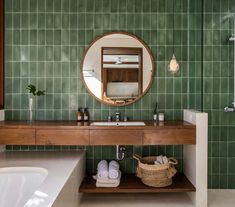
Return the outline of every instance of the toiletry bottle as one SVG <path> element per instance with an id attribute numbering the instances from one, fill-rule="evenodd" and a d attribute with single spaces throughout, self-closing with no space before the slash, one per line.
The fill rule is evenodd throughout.
<path id="1" fill-rule="evenodd" d="M 81 122 L 83 119 L 83 117 L 82 108 L 78 108 L 77 115 L 77 122 Z"/>
<path id="2" fill-rule="evenodd" d="M 83 120 L 85 121 L 89 121 L 89 115 L 88 108 L 86 108 L 84 109 Z"/>
<path id="3" fill-rule="evenodd" d="M 165 116 L 164 112 L 159 112 L 159 114 L 158 118 L 159 122 L 164 122 L 165 118 Z"/>
<path id="4" fill-rule="evenodd" d="M 153 120 L 156 121 L 157 121 L 158 117 L 157 110 L 157 105 L 158 107 L 157 101 L 155 107 L 153 114 Z"/>

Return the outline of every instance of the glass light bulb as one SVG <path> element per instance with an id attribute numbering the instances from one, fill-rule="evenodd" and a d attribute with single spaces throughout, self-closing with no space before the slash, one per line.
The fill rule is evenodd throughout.
<path id="1" fill-rule="evenodd" d="M 173 73 L 177 73 L 179 70 L 179 65 L 174 54 L 173 54 L 172 58 L 168 66 L 168 70 Z"/>

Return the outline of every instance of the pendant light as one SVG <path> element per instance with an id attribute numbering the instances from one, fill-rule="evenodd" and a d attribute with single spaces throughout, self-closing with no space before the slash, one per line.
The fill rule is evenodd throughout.
<path id="1" fill-rule="evenodd" d="M 176 0 L 173 0 L 173 52 L 172 59 L 171 59 L 169 64 L 168 67 L 168 71 L 169 71 L 174 74 L 178 72 L 179 70 L 179 65 L 176 59 L 176 57 L 174 53 L 175 46 L 174 39 L 175 39 L 174 34 L 175 27 L 174 18 L 175 20 L 174 15 L 175 17 L 174 13 L 175 5 L 174 7 L 175 1 Z"/>

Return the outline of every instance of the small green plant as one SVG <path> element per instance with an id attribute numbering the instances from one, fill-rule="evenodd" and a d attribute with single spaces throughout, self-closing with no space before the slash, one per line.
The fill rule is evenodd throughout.
<path id="1" fill-rule="evenodd" d="M 45 95 L 45 90 L 41 90 L 43 91 L 39 90 L 37 92 L 35 85 L 29 84 L 31 85 L 28 85 L 26 89 L 29 90 L 29 94 L 30 93 L 34 96 L 38 96 Z"/>

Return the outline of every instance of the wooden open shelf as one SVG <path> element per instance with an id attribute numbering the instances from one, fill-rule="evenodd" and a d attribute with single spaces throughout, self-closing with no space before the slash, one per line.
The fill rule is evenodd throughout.
<path id="1" fill-rule="evenodd" d="M 195 192 L 196 190 L 192 183 L 188 180 L 184 174 L 178 173 L 173 179 L 173 183 L 171 186 L 160 188 L 156 188 L 147 186 L 142 183 L 141 180 L 134 175 L 123 175 L 121 179 L 121 182 L 119 186 L 115 188 L 100 188 L 102 187 L 97 188 L 95 184 L 96 182 L 97 181 L 93 180 L 92 176 L 89 176 L 85 177 L 80 187 L 79 191 L 85 193 L 148 193 L 169 192 Z"/>

